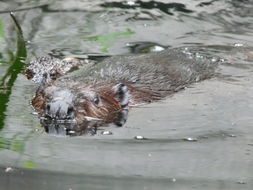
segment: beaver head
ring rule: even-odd
[[[39,88],[34,99],[33,98],[32,104],[37,111],[45,118],[51,120],[65,122],[73,121],[79,124],[85,121],[97,121],[101,123],[115,123],[120,126],[124,124],[126,120],[127,114],[122,114],[122,110],[127,108],[130,97],[127,85],[119,84],[107,86],[95,84],[95,85],[84,86],[79,83],[75,84],[64,84],[64,87],[55,83]]]

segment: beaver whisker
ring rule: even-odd
[[[84,119],[87,121],[101,121],[103,120],[95,117],[84,116]]]
[[[65,124],[70,123],[76,123],[76,119],[59,119],[53,118],[48,115],[44,116],[46,117],[40,117],[41,122],[42,121],[45,121],[49,123],[56,123],[54,124],[61,123],[67,123]]]

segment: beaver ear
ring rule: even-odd
[[[122,107],[126,107],[128,105],[130,97],[128,87],[125,85],[121,83],[116,85],[113,88],[114,94],[115,92],[115,97],[120,103]]]

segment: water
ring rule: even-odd
[[[27,44],[28,60],[38,56],[50,55],[61,58],[69,56],[97,58],[110,55],[145,53],[160,47],[189,47],[184,50],[200,60],[204,57],[211,59],[221,58],[222,63],[214,78],[192,85],[188,88],[160,102],[134,108],[129,113],[129,118],[125,126],[121,128],[110,127],[101,129],[95,136],[65,137],[48,136],[41,127],[38,119],[29,103],[37,86],[20,74],[12,87],[5,111],[1,111],[0,115],[4,116],[3,127],[0,132],[0,186],[5,189],[152,189],[253,189],[252,171],[253,163],[252,159],[253,143],[252,133],[253,89],[252,85],[253,59],[253,43],[252,39],[253,19],[253,1],[249,0],[240,1],[232,0],[208,1],[200,0],[196,1],[190,0],[179,2],[162,0],[158,1],[85,1],[77,0],[55,1],[57,0],[23,1],[0,1],[0,8],[0,61],[0,78],[4,76],[10,66],[3,62],[8,60],[8,50],[15,51],[15,35],[13,23],[5,10],[20,10],[15,13],[21,24]],[[110,131],[111,135],[102,135],[101,131]],[[11,167],[14,171],[5,172],[6,167]]]

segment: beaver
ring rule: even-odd
[[[60,129],[62,125],[66,130],[66,123],[71,126],[69,130],[76,134],[83,134],[90,130],[92,134],[96,134],[96,128],[103,124],[115,123],[119,126],[123,125],[127,119],[128,109],[134,106],[145,104],[160,100],[171,94],[183,89],[193,83],[209,78],[213,76],[217,67],[217,62],[209,59],[202,59],[191,56],[186,53],[179,48],[169,49],[154,53],[134,55],[125,55],[108,57],[101,61],[88,64],[82,64],[75,59],[73,67],[80,66],[77,70],[70,72],[51,77],[51,73],[61,73],[46,69],[44,73],[40,70],[37,74],[41,76],[40,84],[32,101],[33,106],[43,119],[41,121],[47,132],[52,124],[51,121],[58,121],[56,128]],[[41,62],[49,62],[53,65],[60,62],[49,58],[47,59],[38,59],[32,62],[28,67],[29,73],[36,73],[36,71],[31,71],[34,66]],[[69,67],[68,71],[73,69]],[[56,68],[52,65],[51,68]]]

